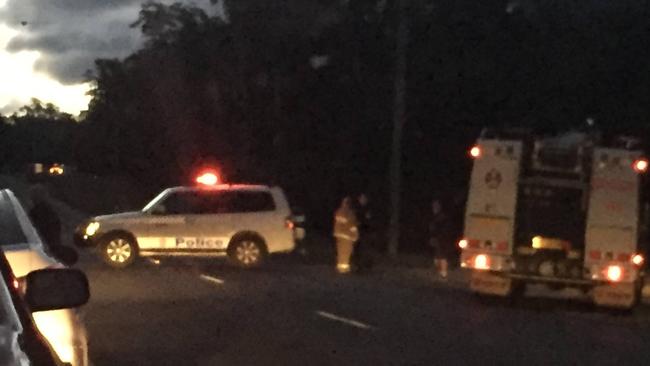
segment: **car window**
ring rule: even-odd
[[[208,214],[231,213],[245,213],[271,211],[275,210],[275,205],[272,197],[269,192],[247,191],[223,191],[219,192],[206,192],[202,193],[204,206],[203,213]]]
[[[204,207],[205,205],[200,196],[197,192],[175,192],[167,196],[165,200],[161,202],[164,208],[164,213],[170,215],[195,214],[199,214],[204,213]]]
[[[267,192],[245,191],[240,191],[236,192],[229,192],[229,196],[227,202],[227,208],[228,212],[233,213],[262,212],[267,211],[273,211],[275,207],[272,196]]]
[[[27,243],[28,241],[16,214],[14,208],[5,192],[0,200],[0,245],[9,245]]]

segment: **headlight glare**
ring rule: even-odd
[[[88,237],[93,236],[98,230],[100,226],[101,225],[97,222],[94,221],[90,223],[86,226],[85,233]]]

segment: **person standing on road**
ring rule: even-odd
[[[453,256],[454,244],[452,236],[452,229],[449,217],[444,211],[443,205],[440,200],[434,199],[431,206],[432,212],[431,218],[429,224],[429,246],[433,249],[434,263],[435,268],[442,279],[447,279],[448,273],[449,259]]]
[[[352,199],[346,196],[342,201],[340,206],[335,213],[334,222],[334,230],[333,235],[336,240],[337,262],[336,268],[339,273],[349,273],[351,269],[351,258],[354,248],[355,243],[359,238],[358,225],[358,221],[352,206]]]
[[[28,214],[35,227],[48,247],[54,251],[61,246],[61,222],[59,217],[48,201],[48,193],[46,187],[40,185],[36,185],[30,188],[30,195],[32,202],[32,207]]]
[[[368,197],[365,193],[361,193],[357,198],[354,209],[359,223],[359,239],[355,245],[353,255],[353,262],[359,271],[371,270],[373,264],[372,253],[373,228],[372,226],[373,214],[371,210]]]

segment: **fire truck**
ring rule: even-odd
[[[547,284],[550,289],[581,288],[599,306],[630,309],[639,301],[643,284],[644,253],[642,249],[645,235],[642,193],[642,178],[649,164],[634,138],[618,138],[605,144],[596,132],[572,132],[551,136],[537,136],[526,132],[510,133],[484,131],[469,152],[473,160],[465,217],[463,238],[457,243],[461,249],[460,266],[471,271],[470,289],[481,295],[520,296],[528,284]]]

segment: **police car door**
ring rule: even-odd
[[[201,209],[200,199],[194,191],[177,191],[171,193],[162,201],[158,205],[149,219],[147,224],[146,235],[148,240],[145,242],[139,238],[140,250],[163,251],[171,251],[184,250],[190,248],[187,244],[186,238],[191,237],[193,232],[197,214]]]
[[[232,215],[230,215],[230,203],[235,192],[227,190],[202,190],[198,192],[201,199],[201,215],[196,216],[193,226],[192,236],[184,238],[186,244],[189,248],[193,248],[202,251],[225,251],[227,247],[233,228],[233,224]]]

